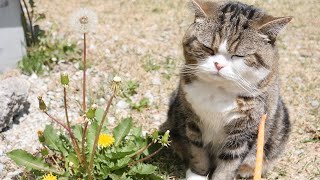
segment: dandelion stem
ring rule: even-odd
[[[86,110],[86,33],[84,33],[84,43],[83,58],[83,111],[85,114]]]
[[[82,156],[84,160],[84,165],[86,169],[87,173],[88,173],[90,178],[88,179],[91,179],[91,174],[88,168],[87,159],[85,153],[85,140],[87,132],[88,122],[85,122],[83,134],[82,139],[81,145],[82,151]]]
[[[113,99],[114,98],[116,93],[116,89],[115,89],[111,97],[108,102],[107,107],[106,107],[99,126],[96,137],[95,136],[94,146],[93,144],[93,149],[90,159],[89,167],[89,171],[91,172],[93,164],[93,163],[95,152],[99,138],[100,133],[105,120],[107,115]]]
[[[64,106],[66,119],[68,128],[71,129],[71,127],[68,115],[67,100],[67,96],[66,87],[64,87]]]
[[[133,155],[130,157],[132,158],[140,155],[141,154],[148,148],[153,144],[155,143],[153,141],[151,142],[143,148],[137,152]]]
[[[51,119],[60,125],[64,128],[69,132],[69,130],[67,126],[61,121],[57,119],[52,116],[46,111],[43,112]]]
[[[84,42],[83,51],[83,112],[85,115],[86,111],[86,54],[87,56],[86,47],[86,33],[83,33]],[[82,157],[84,160],[84,164],[88,174],[89,174],[89,179],[91,179],[91,174],[88,168],[87,160],[85,154],[85,142],[87,130],[88,124],[88,122],[85,122],[84,127],[84,130],[81,143],[82,153]],[[83,115],[84,121],[85,121],[86,117],[84,116]]]
[[[68,130],[69,128],[70,133],[72,133],[71,128],[71,127],[68,115],[67,99],[67,94],[66,87],[64,87],[64,105],[65,113],[67,124]],[[82,162],[81,154],[80,153],[80,149],[77,141],[73,135],[72,136],[70,135],[71,140],[73,144],[75,151],[80,162]]]
[[[158,150],[147,156],[143,158],[133,162],[128,165],[131,166],[132,166],[140,162],[142,162],[152,157],[158,153],[163,149],[163,145],[162,147],[158,149]]]
[[[47,112],[45,111],[44,113],[51,119],[60,125],[64,128],[65,128],[69,135],[72,140],[75,140],[75,137],[71,130],[72,129],[69,129],[67,125],[66,125],[61,121],[57,119],[52,116]],[[81,161],[81,159],[80,152],[76,150],[76,153],[80,161]],[[79,149],[79,146],[76,146],[76,148]]]

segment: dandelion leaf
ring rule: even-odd
[[[114,132],[112,133],[114,133],[115,141],[115,146],[118,146],[123,138],[128,134],[132,126],[132,118],[130,117],[128,118],[126,118],[121,121],[118,125],[118,126],[114,128]]]
[[[52,167],[51,167],[46,163],[45,163],[44,159],[43,159],[39,157],[35,157],[31,154],[26,151],[17,149],[19,150],[14,150],[10,152],[7,153],[7,156],[17,163],[18,165],[26,167],[27,170],[37,170],[51,172],[62,175],[61,174],[64,172],[59,171],[56,169]]]
[[[57,130],[54,129],[51,125],[47,125],[45,128],[44,133],[45,140],[44,144],[48,146],[51,150],[54,150],[60,152],[65,156],[69,155],[68,154],[68,152],[63,144],[64,142],[67,143],[69,142],[63,141],[61,140],[60,136],[63,136],[57,134]]]

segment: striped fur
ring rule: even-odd
[[[185,66],[182,70],[179,86],[172,95],[167,120],[160,128],[161,132],[170,129],[172,140],[172,147],[186,163],[198,179],[201,174],[205,180],[206,176],[216,180],[227,180],[232,179],[238,175],[245,178],[252,176],[255,159],[255,150],[258,125],[261,117],[264,113],[268,114],[265,137],[264,174],[282,151],[290,131],[290,125],[288,113],[279,93],[278,53],[275,43],[279,31],[290,21],[291,17],[276,18],[267,14],[260,9],[237,2],[205,2],[194,0],[192,2],[195,13],[195,21],[189,28],[184,37],[183,42],[185,61]]]

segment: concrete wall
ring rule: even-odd
[[[0,73],[6,70],[11,68],[16,67],[18,61],[22,59],[22,58],[26,53],[26,41],[24,36],[24,32],[21,21],[21,17],[20,0],[0,0]]]

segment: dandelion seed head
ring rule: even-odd
[[[93,11],[89,9],[85,8],[82,8],[72,13],[70,17],[70,24],[73,29],[81,33],[85,33],[92,32],[95,28],[98,22],[98,18],[96,13]]]
[[[116,75],[113,79],[114,82],[119,83],[122,81],[121,77],[117,76]]]

